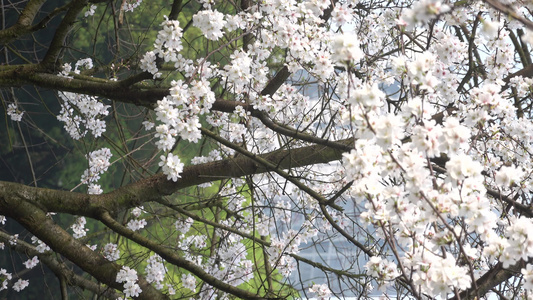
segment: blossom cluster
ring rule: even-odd
[[[192,218],[191,219],[190,217],[184,220],[182,220],[178,219],[175,223],[174,225],[176,229],[180,234],[181,235],[185,235],[190,229],[194,222]]]
[[[28,286],[29,286],[29,280],[26,280],[21,279],[17,280],[13,285],[13,289],[18,292],[22,291],[24,289]]]
[[[331,58],[331,59],[343,65],[349,66],[360,61],[364,56],[364,52],[360,49],[359,40],[356,35],[348,34],[336,35],[332,41],[332,48],[333,52]]]
[[[224,14],[220,13],[219,11],[206,9],[208,10],[203,10],[193,16],[193,25],[199,28],[207,39],[213,40],[217,40],[222,37],[223,32],[222,31],[226,22],[224,19]]]
[[[9,104],[7,109],[7,113],[11,118],[13,121],[17,121],[18,122],[22,120],[22,115],[23,117],[24,112],[19,110],[16,104],[12,103],[10,104]]]
[[[95,11],[97,7],[96,5],[92,4],[89,8],[85,13],[84,15],[86,18],[90,16],[93,16],[95,13]]]
[[[124,283],[124,288],[123,292],[126,297],[138,297],[142,291],[140,287],[136,282],[138,281],[138,276],[136,271],[124,265],[118,273],[117,272],[116,281],[119,283]]]
[[[110,165],[109,161],[112,155],[109,148],[103,148],[91,152],[86,156],[88,160],[89,168],[85,170],[81,178],[82,183],[89,184],[89,194],[100,194],[103,192],[100,185],[94,183],[100,179],[100,175],[107,171],[107,170]]]
[[[163,259],[159,255],[155,254],[148,259],[148,263],[145,269],[146,275],[146,280],[150,283],[155,283],[155,287],[158,289],[163,289],[163,282],[165,278],[165,274],[167,273],[167,270],[163,263]]]
[[[131,214],[134,218],[130,219],[126,225],[127,228],[133,231],[137,231],[143,228],[147,225],[147,221],[145,219],[141,219],[140,216],[143,211],[143,207],[141,206],[142,207],[137,207],[132,210]]]
[[[184,287],[194,292],[196,292],[196,278],[192,275],[190,273],[188,274],[182,274],[181,280],[182,282],[183,287]]]
[[[49,246],[48,246],[42,241],[37,238],[38,237],[32,236],[31,239],[32,243],[35,244],[36,244],[36,248],[37,252],[42,253],[44,253],[51,250]]]
[[[317,299],[320,300],[325,300],[329,299],[330,295],[331,295],[331,291],[327,285],[325,284],[320,284],[322,285],[316,284],[314,284],[310,289],[309,287],[309,292],[314,293],[317,295]]]
[[[175,143],[176,138],[180,137],[195,143],[200,137],[200,128],[199,116],[208,112],[215,99],[208,80],[215,76],[223,77],[235,93],[250,92],[247,88],[249,84],[259,91],[268,81],[268,70],[264,63],[271,53],[270,46],[266,47],[259,43],[250,44],[250,51],[236,51],[230,56],[231,62],[218,71],[205,60],[194,62],[186,59],[180,54],[182,31],[177,21],[166,20],[162,25],[163,29],[159,32],[154,46],[155,50],[148,52],[141,62],[142,69],[158,77],[162,74],[156,64],[157,58],[175,63],[176,69],[192,79],[187,83],[180,80],[174,81],[170,90],[170,95],[158,101],[155,111],[160,124],[155,126],[156,131],[157,145],[163,151],[170,151]],[[213,8],[209,3],[206,8],[193,16],[193,25],[200,28],[206,38],[217,41],[224,33],[225,28],[228,32],[247,28],[265,16],[272,16],[271,11],[282,7],[274,7],[270,4],[260,8],[260,11],[240,13],[236,15],[225,15]],[[288,22],[294,22],[295,12],[310,24],[320,24],[319,16],[326,5],[323,3],[295,8],[285,7],[288,18],[279,23],[274,16],[271,23],[286,26]],[[230,140],[238,142],[244,132],[244,126],[235,122],[230,122],[228,127],[220,129],[227,132]],[[283,107],[285,101],[293,101],[293,99],[280,97],[283,101],[266,98],[262,100],[255,90],[251,96],[258,108],[273,103],[278,107]],[[303,48],[295,53],[300,58],[304,58],[309,62],[314,61],[304,52],[315,48],[306,44],[309,38],[302,36],[298,46]],[[355,60],[362,57],[362,53],[355,44],[349,44],[351,48],[343,53],[341,48],[337,54],[351,57],[341,59]],[[168,164],[169,158],[164,158],[161,163],[164,172],[171,180],[178,180],[179,169],[172,167],[165,168]],[[323,67],[315,70],[324,74],[332,74],[333,64],[325,60]],[[285,48],[289,46],[285,36],[276,36],[271,39]],[[289,27],[279,31],[281,33],[294,34],[300,37],[299,28]],[[224,122],[207,118],[212,125],[221,126]],[[332,54],[326,51],[322,51],[327,58]],[[297,110],[290,115],[297,116]],[[313,41],[318,43],[318,39],[314,38]]]
[[[71,228],[74,234],[73,235],[74,238],[78,239],[85,236],[89,229],[85,228],[86,221],[85,217],[81,216],[79,217],[77,217],[75,223],[71,225],[70,229]]]
[[[92,96],[67,92],[60,92],[59,97],[64,101],[60,112],[57,118],[60,121],[64,122],[64,127],[73,139],[77,140],[85,136],[89,130],[94,137],[99,137],[106,131],[106,123],[101,119],[108,115],[108,108],[111,106],[105,105]]]
[[[8,272],[5,269],[1,268],[0,271],[0,278],[1,282],[0,291],[4,290],[8,288],[9,280],[13,279],[12,278],[12,274]]]
[[[105,105],[94,96],[69,92],[59,92],[58,95],[63,101],[60,113],[57,115],[57,119],[63,122],[65,129],[73,139],[77,140],[83,137],[90,131],[94,137],[99,137],[106,131],[106,123],[102,120],[108,113],[109,105]],[[89,58],[76,61],[74,71],[70,64],[65,64],[59,76],[71,78],[70,73],[80,74],[82,68],[89,69],[93,69],[93,61]]]
[[[117,244],[109,243],[108,243],[103,247],[102,251],[102,255],[107,259],[110,261],[115,261],[119,259],[120,257],[120,251]]]
[[[9,240],[9,244],[14,246],[17,245],[19,236],[19,234],[15,234],[11,236],[10,236]]]
[[[392,281],[393,280],[400,275],[398,271],[396,263],[382,258],[378,256],[372,256],[369,260],[365,266],[367,273],[378,280],[382,284],[388,281]]]
[[[136,8],[141,5],[142,1],[143,0],[125,0],[127,1],[123,1],[123,3],[124,7],[123,7],[125,11],[130,12],[131,12]]]
[[[36,266],[39,262],[39,260],[37,256],[34,256],[34,257],[28,260],[23,263],[27,269],[31,269]]]
[[[292,272],[296,270],[296,260],[289,254],[298,254],[300,251],[300,245],[307,242],[308,239],[312,238],[318,234],[318,231],[313,230],[308,226],[303,226],[300,232],[291,229],[286,232],[284,232],[280,238],[274,237],[273,236],[271,244],[267,251],[271,265],[277,269],[283,276],[288,277]]]
[[[166,156],[161,155],[161,161],[158,166],[162,167],[162,169],[163,173],[167,175],[167,179],[170,180],[177,181],[177,179],[181,177],[180,175],[183,170],[184,165],[180,160],[178,156],[174,155],[170,153]]]
[[[140,61],[140,66],[142,70],[153,74],[153,79],[158,78],[163,74],[159,72],[156,62],[157,57],[161,58],[166,62],[175,62],[177,67],[179,62],[178,53],[183,48],[181,39],[182,35],[182,31],[178,21],[170,20],[166,19],[161,25],[163,29],[159,31],[157,38],[154,44],[154,51],[148,51]]]
[[[0,271],[0,283],[1,283],[0,287],[0,291],[5,290],[8,288],[9,281],[13,278],[12,274],[8,272],[5,269],[1,268]],[[17,292],[19,292],[26,288],[29,284],[29,280],[24,280],[20,278],[13,284],[12,288]]]

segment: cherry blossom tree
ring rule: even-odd
[[[0,249],[15,260],[0,268],[0,294],[23,295],[38,280],[27,275],[40,268],[43,274],[51,271],[57,279],[61,298],[87,293],[103,298],[174,299],[257,299],[373,297],[480,299],[491,295],[503,299],[533,299],[533,177],[532,68],[530,49],[533,42],[532,1],[344,0],[138,1],[86,0],[55,1],[31,0],[2,3],[0,94],[4,111],[0,192]]]

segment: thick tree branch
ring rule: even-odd
[[[6,29],[0,30],[0,45],[4,45],[14,40],[15,40],[21,36],[32,32],[31,26],[42,5],[43,5],[46,0],[30,0],[26,5],[24,9],[20,15],[16,23],[12,26]]]
[[[512,277],[520,273],[520,270],[525,267],[525,263],[522,259],[519,262],[513,265],[508,268],[503,268],[502,263],[498,263],[477,280],[476,281],[477,286],[477,290],[473,289],[467,290],[454,297],[448,300],[458,300],[462,299],[464,300],[477,299],[479,295],[485,295],[493,288]]]
[[[533,30],[533,22],[527,19],[520,15],[520,11],[519,13],[511,4],[507,4],[503,2],[496,0],[484,0],[483,2],[487,3],[488,5],[512,18],[515,19],[520,22],[524,25],[530,30]]]
[[[12,218],[18,222],[30,232],[48,245],[53,251],[61,254],[101,282],[106,284],[114,289],[123,290],[123,284],[116,282],[116,275],[120,269],[119,265],[107,260],[96,252],[93,251],[80,241],[74,238],[54,222],[51,217],[47,216],[45,212],[25,199],[24,194],[19,196],[13,195],[7,197],[0,192],[0,214],[4,214]],[[167,299],[167,297],[153,287],[141,276],[139,276],[139,285],[143,291],[138,299]]]
[[[487,194],[495,198],[495,199],[499,199],[507,203],[516,209],[516,210],[529,218],[533,218],[533,211],[530,207],[520,203],[502,194],[498,191],[497,191],[487,188]]]
[[[44,58],[41,63],[44,68],[49,70],[54,71],[53,65],[54,67],[58,60],[60,54],[63,49],[65,41],[72,28],[75,23],[78,16],[86,6],[88,2],[87,0],[73,0],[68,10],[58,28],[50,44],[47,52]]]
[[[169,181],[164,174],[158,174],[128,185],[106,194],[100,195],[93,195],[25,186],[21,184],[8,182],[0,182],[0,199],[14,197],[29,201],[46,212],[61,212],[95,218],[103,211],[107,211],[113,214],[146,202],[155,201],[162,197],[173,193],[184,188],[225,178],[233,178],[273,171],[251,158],[242,156],[198,165],[185,167],[178,182]],[[341,159],[343,151],[320,145],[315,145],[287,150],[280,150],[256,156],[267,161],[281,170],[323,163],[327,163]],[[353,144],[353,139],[347,139],[336,142],[349,146]],[[9,210],[3,211],[0,205],[0,214],[11,215]]]
[[[132,76],[121,81],[113,81],[92,77],[77,75],[73,78],[69,78],[48,73],[38,72],[38,66],[34,65],[26,65],[17,67],[13,66],[5,68],[0,67],[0,86],[21,86],[27,84],[33,84],[45,88],[49,88],[61,91],[71,92],[103,97],[112,100],[132,104],[149,108],[154,108],[157,101],[169,95],[169,89],[162,87],[144,87],[140,84],[132,85],[140,80],[146,79],[149,73],[142,73]],[[324,139],[301,132],[294,128],[287,127],[272,120],[265,112],[254,109],[252,106],[241,102],[225,100],[217,100],[213,105],[212,109],[218,111],[232,113],[237,106],[241,106],[253,116],[257,118],[266,126],[270,129],[280,134],[293,138],[338,149],[345,151],[349,151],[352,147],[337,142]]]
[[[2,241],[11,248],[18,252],[27,254],[29,257],[34,256],[38,256],[40,262],[45,264],[56,276],[65,278],[69,286],[76,286],[82,289],[90,290],[91,291],[99,296],[109,299],[116,299],[120,296],[115,290],[97,283],[78,275],[66,264],[56,259],[52,253],[39,253],[34,246],[21,240],[18,240],[16,245],[9,244],[9,241],[11,236],[5,233],[0,231],[0,241]]]
[[[156,102],[169,94],[168,88],[152,87],[140,84],[130,85],[140,79],[146,77],[144,73],[127,78],[122,81],[114,81],[98,78],[78,75],[74,78],[70,78],[53,74],[42,72],[39,65],[20,65],[18,66],[0,66],[0,87],[18,87],[26,85],[34,85],[39,87],[52,89],[60,91],[77,93],[103,97],[108,99],[150,108],[154,107]]]
[[[172,4],[172,8],[170,13],[168,17],[169,17],[170,20],[177,20],[180,13],[182,9],[182,0],[174,0]]]

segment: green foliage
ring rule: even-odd
[[[54,165],[43,163],[48,158],[36,152],[32,155],[33,163],[48,169],[38,171],[38,175],[48,177],[38,183],[42,186],[57,188],[83,193],[87,193],[87,186],[80,184],[81,176],[88,167],[86,156],[89,152],[106,147],[113,153],[109,170],[103,174],[98,182],[106,192],[153,174],[158,171],[157,161],[160,154],[141,124],[142,120],[155,118],[145,109],[123,104],[114,104],[105,120],[109,124],[104,135],[96,140],[90,135],[75,142],[66,135],[62,123],[56,120],[60,101],[56,95],[47,93],[40,100],[48,111],[32,112],[31,117],[47,136],[40,136],[49,147],[54,146]],[[133,12],[120,12],[121,0],[98,3],[95,15],[81,19],[68,39],[69,48],[63,53],[62,62],[73,65],[79,59],[91,57],[97,67],[88,74],[96,77],[130,75],[146,51],[152,50],[160,24],[170,12],[169,8],[172,1],[164,0],[155,0],[144,3]],[[234,51],[242,47],[242,39],[228,40],[225,48],[204,38],[200,30],[192,25],[192,15],[202,8],[196,1],[188,1],[178,16],[179,23],[184,30],[184,48],[181,54],[186,58],[195,60],[204,56],[212,64],[225,65]],[[227,209],[229,198],[220,196],[221,184],[233,184],[230,179],[224,183],[201,188],[197,187],[183,190],[168,201],[188,209],[187,204],[207,203],[203,207],[187,210],[202,220],[217,223],[223,220],[235,218],[233,213]],[[247,239],[242,242],[247,250],[247,258],[254,262],[254,279],[240,287],[251,291],[268,290],[284,296],[292,294],[290,287],[281,282],[282,276],[265,265],[264,245]],[[88,235],[82,239],[88,244],[98,244],[101,248],[108,242],[117,243],[124,254],[119,262],[144,269],[151,254],[146,252],[145,248],[108,230],[98,221],[87,219]],[[179,233],[174,230],[175,216],[166,216],[167,211],[163,205],[153,204],[145,209],[151,213],[147,227],[141,230],[148,232],[154,240],[161,240],[168,244],[168,239],[179,240]],[[209,236],[206,247],[200,248],[191,247],[190,252],[207,260],[212,256],[213,248],[221,241],[216,236],[216,227],[197,221],[186,236],[199,235]],[[183,162],[188,163],[196,156],[207,154],[216,147],[202,139],[197,144],[179,140],[172,152],[177,153]],[[14,125],[6,120],[6,131],[0,131],[0,143],[21,148],[21,141]],[[76,221],[76,216],[59,214],[53,217],[56,222],[66,228]],[[184,271],[176,266],[168,266],[168,280],[178,283]],[[173,73],[164,79],[150,84],[163,86],[169,85],[170,81],[180,79],[180,74]],[[250,192],[246,186],[239,191],[239,195],[246,197],[246,205],[251,204]],[[221,2],[217,8],[222,11],[235,11],[233,4]],[[125,224],[131,219],[129,211],[123,211],[118,220]],[[211,83],[222,94],[223,87],[217,81]],[[4,146],[1,153],[2,157],[10,155],[9,148]],[[15,160],[26,161],[19,153]],[[183,289],[181,295],[189,295],[188,290]],[[260,239],[256,232],[251,232],[255,238]],[[79,297],[88,296],[80,292]],[[266,282],[267,276],[272,282]]]

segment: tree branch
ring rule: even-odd
[[[89,290],[100,296],[110,299],[117,299],[119,295],[115,290],[89,280],[77,274],[64,263],[55,258],[51,253],[39,253],[34,246],[21,240],[17,241],[16,245],[9,244],[10,235],[1,231],[0,232],[0,241],[2,241],[11,248],[20,253],[25,253],[29,256],[38,256],[40,262],[45,264],[56,276],[65,278],[68,285],[80,287],[80,288]]]
[[[24,9],[20,15],[16,23],[12,26],[6,29],[0,30],[0,45],[5,45],[21,36],[32,32],[31,26],[37,14],[42,6],[46,0],[30,0],[26,5]]]
[[[467,290],[454,297],[448,300],[474,299],[478,299],[478,295],[484,295],[488,292],[493,288],[512,277],[519,273],[522,268],[525,267],[525,262],[521,260],[514,265],[513,265],[508,268],[504,269],[501,262],[497,264],[488,271],[476,281],[477,286],[477,290],[473,289]]]
[[[59,26],[56,31],[54,36],[50,44],[47,52],[41,63],[44,68],[48,70],[54,71],[54,67],[58,60],[60,54],[63,49],[65,40],[67,36],[71,31],[72,28],[75,23],[78,16],[88,3],[88,0],[74,0],[71,2],[72,6],[68,10]]]
[[[121,266],[106,259],[97,253],[93,251],[80,241],[75,239],[62,228],[55,223],[44,211],[27,201],[22,193],[20,196],[12,195],[8,197],[0,193],[0,213],[7,215],[18,222],[34,235],[50,247],[53,251],[61,254],[101,282],[115,289],[124,290],[124,286],[116,281],[116,276]],[[142,290],[139,299],[167,299],[167,297],[151,285],[140,275],[138,283]]]
[[[114,214],[129,208],[134,207],[146,202],[157,201],[160,197],[172,194],[180,189],[226,178],[233,178],[273,171],[267,167],[248,157],[240,156],[240,157],[227,159],[203,164],[185,167],[178,182],[169,181],[164,174],[158,174],[120,188],[107,194],[97,195],[91,195],[79,193],[26,186],[21,184],[8,182],[0,182],[0,199],[13,198],[18,198],[32,203],[46,212],[60,212],[97,218],[102,211],[107,211]],[[268,161],[281,170],[341,160],[343,151],[320,145],[315,145],[287,150],[279,150],[256,157]],[[354,144],[354,139],[347,139],[336,142],[346,145]],[[0,205],[0,213],[10,216],[10,210],[3,210]]]

